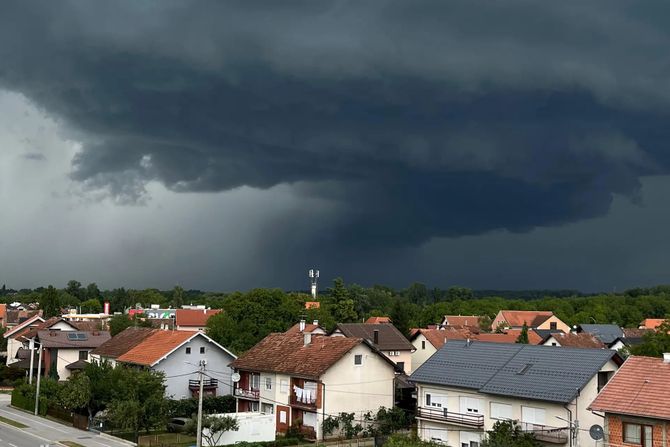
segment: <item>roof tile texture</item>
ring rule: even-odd
[[[523,326],[524,322],[529,327],[536,327],[540,325],[550,317],[553,316],[553,312],[549,311],[532,311],[510,310],[503,310],[502,312],[504,320],[511,326]]]
[[[139,344],[152,334],[157,331],[156,329],[137,327],[129,327],[112,338],[94,350],[92,354],[108,358],[116,358],[126,353]]]
[[[378,330],[378,342],[375,347],[381,350],[414,350],[413,346],[401,332],[390,323],[375,324],[357,323],[338,323],[337,328],[347,337],[353,337],[365,339],[372,341],[374,340],[374,331]]]
[[[56,331],[46,329],[48,330],[38,330],[38,336],[40,341],[45,348],[77,349],[78,348],[96,348],[111,339],[110,333],[106,331]],[[75,333],[86,334],[86,340],[72,340],[67,336],[70,334],[77,334]]]
[[[176,315],[176,326],[195,327],[205,327],[209,318],[223,311],[220,309],[177,309],[175,313]]]
[[[183,331],[156,330],[138,344],[125,353],[117,357],[116,361],[148,366],[152,366],[173,350],[186,341],[197,334],[199,332]]]
[[[479,327],[479,322],[482,317],[473,315],[469,316],[465,316],[457,315],[459,316],[449,315],[445,315],[444,320],[445,324],[449,326],[466,326]]]
[[[271,333],[248,351],[233,362],[231,366],[237,369],[268,372],[274,372],[314,378],[318,378],[348,352],[363,341],[359,338],[339,337],[330,337],[317,335],[313,336],[310,343],[305,346],[303,334]]]
[[[552,335],[561,346],[580,348],[605,348],[605,344],[594,335],[586,332],[581,333],[557,333]]]
[[[663,359],[637,356],[633,356],[629,358],[609,382],[590,406],[591,410],[628,415],[643,416],[670,420],[670,367],[670,363],[664,363]]]

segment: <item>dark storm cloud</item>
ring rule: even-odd
[[[635,198],[643,175],[668,173],[670,82],[668,58],[670,6],[665,2],[597,2],[564,4],[521,1],[499,4],[471,2],[238,2],[148,2],[106,3],[74,2],[12,3],[0,17],[0,85],[21,92],[65,122],[85,144],[74,160],[72,177],[93,188],[106,188],[120,200],[140,201],[147,180],[158,180],[174,191],[225,191],[244,185],[261,188],[292,182],[301,193],[333,200],[343,208],[341,220],[331,223],[335,241],[346,240],[348,245],[418,243],[435,236],[459,236],[503,228],[520,233],[538,226],[553,226],[607,214],[614,193]]]

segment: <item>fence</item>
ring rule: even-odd
[[[155,435],[143,435],[138,438],[138,447],[189,447],[195,444],[194,438],[190,436],[178,434],[157,434]],[[303,442],[293,445],[283,447],[375,447],[379,445],[375,442],[375,438],[357,438],[349,440],[335,440],[317,443]],[[264,444],[269,446],[273,444],[269,442]]]

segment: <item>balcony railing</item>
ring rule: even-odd
[[[242,397],[248,399],[259,399],[259,391],[258,389],[248,390],[240,388],[235,388],[234,391],[234,395],[240,397]]]
[[[291,393],[290,405],[303,407],[316,408],[317,401],[316,396],[310,396],[309,398],[305,398],[304,394],[299,400],[295,393]]]
[[[522,422],[521,425],[522,430],[533,434],[537,440],[544,442],[556,444],[564,444],[568,442],[569,438],[569,429],[529,423]]]
[[[204,389],[208,389],[217,388],[218,386],[218,379],[205,379],[203,382],[203,387]],[[199,389],[200,383],[200,381],[196,379],[197,380],[189,380],[189,388],[194,389]]]
[[[419,407],[417,410],[417,416],[423,418],[442,422],[458,424],[473,427],[484,427],[484,416],[476,414],[467,414],[450,412],[445,408],[425,408]]]

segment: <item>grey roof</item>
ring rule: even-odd
[[[606,344],[610,344],[619,337],[623,337],[624,335],[623,331],[620,327],[615,324],[581,324],[578,328],[578,332],[585,332],[589,333],[593,335],[601,341]]]
[[[383,351],[388,350],[414,350],[414,347],[400,331],[392,323],[381,323],[377,324],[369,323],[339,323],[336,327],[347,337],[353,337],[366,339],[372,342],[374,338],[374,330],[378,331],[378,344],[375,345],[376,348]]]
[[[541,337],[543,342],[545,342],[548,338],[554,334],[559,333],[564,333],[563,331],[558,329],[554,330],[550,329],[531,329]]]
[[[555,347],[520,344],[507,344],[460,340],[449,340],[445,345],[414,372],[409,379],[414,382],[474,389],[483,393],[546,401],[565,403],[571,402],[578,393],[608,360],[612,359],[620,364],[622,360],[615,351],[604,349],[594,349]]]

